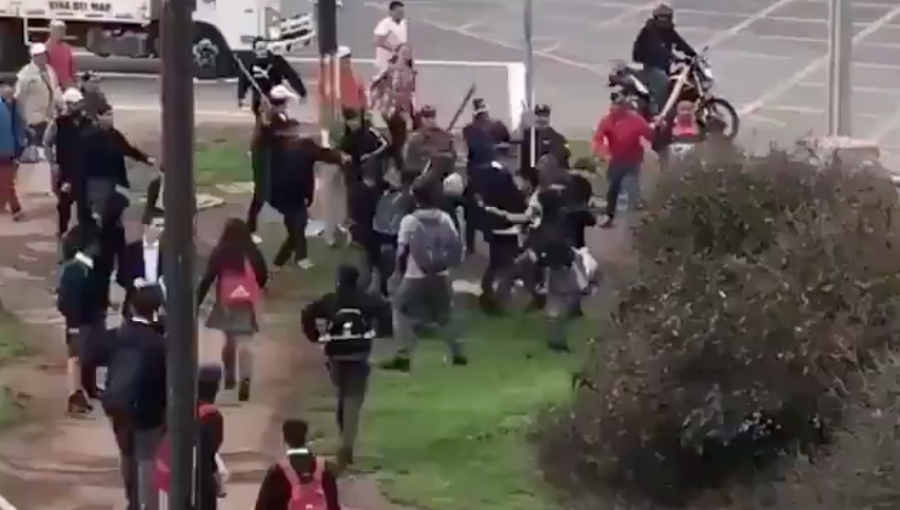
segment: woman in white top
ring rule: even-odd
[[[398,48],[408,42],[408,23],[405,18],[403,1],[394,0],[389,3],[389,15],[380,21],[374,29],[375,63],[377,73],[385,72]]]

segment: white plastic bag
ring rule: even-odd
[[[573,264],[579,289],[583,292],[589,289],[596,276],[598,268],[598,264],[596,260],[589,251],[587,247],[578,249],[574,249],[575,259]]]

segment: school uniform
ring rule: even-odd
[[[282,466],[276,463],[267,471],[261,484],[255,505],[253,510],[284,510],[288,508],[292,492],[292,487],[286,475]],[[316,470],[317,462],[325,462],[309,450],[304,448],[287,449],[286,456],[287,462],[301,481],[308,481]],[[339,498],[336,469],[330,464],[324,463],[321,478],[321,487],[326,503],[327,510],[341,510]],[[309,487],[310,490],[316,490],[316,487]]]
[[[80,141],[82,149],[80,162],[86,197],[93,213],[104,215],[108,201],[116,191],[117,187],[126,189],[130,188],[125,159],[128,158],[146,164],[150,164],[150,157],[130,144],[123,134],[114,128],[106,128],[93,124],[84,129]]]
[[[157,508],[158,496],[154,482],[155,462],[158,446],[162,436],[166,418],[167,395],[166,376],[166,340],[148,319],[139,317],[130,317],[116,330],[104,335],[104,342],[98,342],[93,361],[95,365],[108,366],[107,388],[102,397],[103,407],[110,421],[120,453],[120,468],[129,509]]]
[[[165,293],[164,270],[161,240],[151,242],[145,238],[127,243],[121,251],[117,270],[116,281],[125,292],[125,297],[122,305],[123,315],[129,316],[131,300],[137,288],[146,285],[157,285],[161,292]]]

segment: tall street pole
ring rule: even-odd
[[[322,87],[325,97],[320,98],[320,120],[322,132],[322,146],[331,147],[331,129],[336,127],[341,115],[340,92],[340,63],[337,55],[338,45],[337,22],[337,5],[336,0],[319,0],[316,4],[316,11],[317,21],[316,26],[320,60],[320,80],[323,80]]]
[[[851,9],[851,0],[829,0],[829,42],[827,92],[827,119],[828,135],[833,136],[850,136],[852,131],[852,101],[851,78],[853,25]]]
[[[525,3],[523,11],[524,19],[523,18],[526,58],[525,64],[526,68],[526,105],[528,114],[533,114],[535,105],[534,76],[533,20],[533,0],[524,0]],[[530,149],[529,154],[523,156],[529,158],[529,166],[533,168],[536,163],[536,134],[533,125],[530,131]]]
[[[168,510],[190,510],[195,507],[196,483],[194,476],[194,458],[198,431],[196,409],[197,349],[196,310],[193,285],[195,251],[194,232],[196,206],[194,180],[194,140],[193,45],[194,29],[192,17],[194,5],[192,0],[164,0],[161,31],[162,61],[162,167],[164,171],[164,193],[165,229],[162,241],[166,288],[166,311],[168,394],[168,422],[171,453],[170,459],[171,479],[168,503]]]

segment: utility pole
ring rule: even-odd
[[[523,21],[526,53],[526,106],[529,116],[533,115],[535,104],[534,77],[534,59],[533,36],[533,0],[525,0],[523,12],[524,17]],[[529,154],[520,156],[529,158],[529,167],[533,168],[536,164],[536,132],[532,124],[530,131],[530,149]]]
[[[827,123],[829,136],[850,136],[852,131],[852,101],[851,78],[853,25],[851,9],[851,0],[829,0],[829,42],[827,92]]]
[[[192,16],[194,8],[193,0],[164,0],[160,35],[162,50],[162,167],[164,171],[164,193],[165,229],[163,237],[163,264],[165,268],[168,395],[168,430],[170,441],[170,486],[167,509],[172,510],[191,510],[196,507],[195,452],[198,431],[196,410],[197,348],[196,311],[193,286],[195,253],[194,232],[196,208],[194,178],[194,139],[193,46],[194,28]]]
[[[331,130],[336,124],[341,115],[340,94],[340,63],[337,55],[338,45],[337,22],[337,5],[336,0],[317,0],[316,9],[317,22],[316,27],[320,58],[320,78],[323,82],[323,90],[325,97],[320,99],[320,121],[325,123],[322,127],[322,146],[331,147]]]

